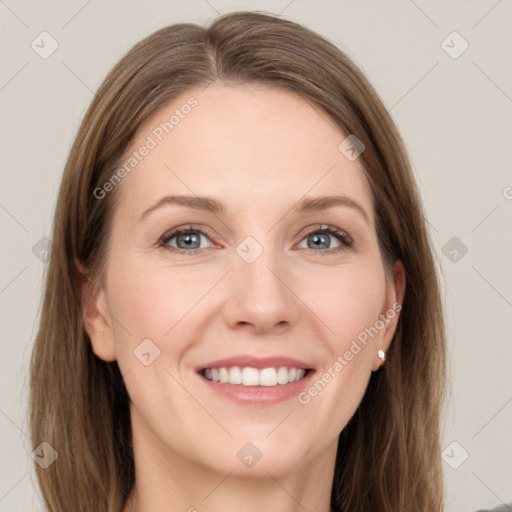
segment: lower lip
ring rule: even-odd
[[[286,384],[279,384],[275,386],[249,386],[228,384],[209,380],[199,374],[199,378],[215,392],[239,404],[254,405],[273,405],[288,400],[293,397],[295,397],[308,385],[312,378],[314,371],[310,370],[301,380]]]

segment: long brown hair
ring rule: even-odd
[[[134,46],[108,74],[95,96],[81,124],[64,171],[55,212],[52,243],[39,329],[32,354],[30,380],[30,429],[34,448],[45,441],[58,452],[58,459],[46,469],[35,466],[44,501],[51,512],[121,512],[135,482],[128,395],[117,362],[105,362],[94,355],[82,321],[82,289],[77,263],[88,269],[90,280],[100,279],[108,248],[112,213],[119,186],[99,201],[93,192],[110,179],[143,120],[191,87],[206,86],[216,80],[234,83],[256,82],[292,90],[320,106],[346,134],[354,134],[366,145],[361,157],[373,194],[378,241],[387,269],[398,259],[404,263],[407,284],[400,319],[383,368],[373,373],[361,404],[340,436],[331,497],[332,510],[393,512],[409,510],[439,512],[444,508],[439,423],[445,383],[445,330],[437,271],[421,202],[406,151],[396,127],[370,83],[352,61],[329,41],[300,25],[275,16],[252,12],[239,12],[222,16],[206,28],[193,24],[177,24],[160,29]]]

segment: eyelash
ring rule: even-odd
[[[164,234],[158,241],[158,246],[175,253],[182,254],[196,255],[201,254],[211,248],[201,249],[195,249],[187,250],[169,246],[168,242],[174,238],[184,234],[198,233],[210,239],[216,238],[208,229],[202,228],[198,228],[191,225],[178,228]],[[322,250],[305,249],[319,255],[327,255],[340,252],[345,251],[353,246],[353,241],[344,231],[329,225],[322,227],[322,225],[317,225],[315,228],[301,235],[300,243],[308,236],[315,233],[326,233],[335,237],[341,244],[339,248]]]

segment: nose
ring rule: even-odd
[[[284,258],[277,255],[275,250],[265,249],[261,255],[254,261],[250,263],[237,256],[230,276],[232,289],[224,311],[228,325],[232,328],[237,329],[244,328],[250,330],[255,334],[262,334],[277,331],[281,332],[293,326],[300,317],[300,300],[293,292],[293,278]]]

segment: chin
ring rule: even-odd
[[[311,442],[300,445],[292,435],[287,436],[288,442],[282,437],[271,438],[275,433],[271,433],[270,438],[260,437],[252,437],[253,441],[247,441],[248,437],[233,439],[219,456],[213,469],[224,474],[231,473],[231,476],[243,479],[254,479],[269,478],[269,474],[275,477],[291,474],[307,462],[312,446]]]

